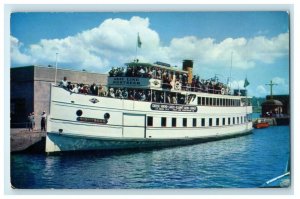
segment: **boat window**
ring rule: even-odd
[[[172,127],[176,127],[176,118],[172,118]]]
[[[205,106],[205,99],[207,98],[203,97],[202,97],[201,101],[203,102],[201,103],[203,107],[204,104]]]
[[[235,117],[233,117],[233,124],[235,124]]]
[[[161,120],[161,125],[162,127],[166,127],[166,117],[162,117]]]
[[[216,98],[213,98],[213,106],[216,106]]]
[[[222,121],[222,125],[225,125],[225,118],[223,118]]]
[[[225,106],[226,106],[224,97],[222,100],[222,105]]]
[[[197,125],[197,119],[195,118],[193,118],[193,127],[196,127]]]
[[[205,126],[205,118],[202,118],[201,121],[201,126]]]
[[[187,127],[187,118],[183,118],[183,127]]]
[[[213,122],[212,118],[209,118],[209,126],[212,126],[212,120]]]
[[[216,126],[219,126],[219,118],[216,118]]]
[[[210,103],[208,104],[212,106],[213,104],[213,98],[210,98]]]
[[[228,125],[232,124],[231,123],[231,119],[229,117],[228,119]]]
[[[237,124],[239,124],[239,117],[237,117]]]
[[[208,106],[209,104],[209,98],[208,97],[204,98],[206,99],[206,104],[204,105]]]
[[[198,97],[197,100],[197,104],[200,105],[201,105],[201,97]]]
[[[147,126],[153,126],[153,117],[152,116],[148,116],[147,119]]]
[[[241,117],[241,123],[245,122],[243,121],[243,117],[241,115],[240,119]]]
[[[216,99],[217,101],[216,105],[219,106],[219,98]]]

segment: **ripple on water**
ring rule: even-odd
[[[254,130],[253,134],[241,137],[187,146],[175,147],[156,150],[152,150],[133,152],[109,152],[105,153],[101,152],[94,153],[88,152],[81,154],[69,154],[54,156],[19,154],[12,155],[11,160],[11,175],[13,185],[18,188],[105,188],[177,188],[240,187],[258,187],[266,181],[282,173],[285,168],[290,152],[290,135],[288,126],[279,126],[260,130]]]

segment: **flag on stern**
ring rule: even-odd
[[[137,41],[137,45],[140,49],[142,44],[140,37],[138,33]]]
[[[244,88],[245,88],[250,84],[248,80],[247,79],[246,77],[244,84]]]

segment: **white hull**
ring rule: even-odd
[[[113,138],[105,138],[97,137],[99,138],[84,137],[71,135],[61,135],[58,133],[48,133],[47,138],[47,148],[52,148],[57,149],[54,151],[75,151],[98,150],[106,150],[129,149],[137,149],[152,148],[167,147],[183,145],[187,145],[219,140],[223,139],[236,137],[246,135],[251,133],[251,131],[245,131],[243,132],[238,132],[230,134],[221,134],[204,137],[185,138],[171,139],[148,139],[146,138],[138,139],[131,138],[127,139],[119,138],[121,139]]]
[[[46,152],[72,151],[83,150],[99,150],[122,149],[160,147],[182,145],[198,143],[222,139],[249,134],[252,129],[252,123],[245,120],[246,115],[252,112],[252,106],[227,107],[199,106],[193,105],[198,108],[196,112],[188,112],[166,111],[151,110],[151,102],[145,102],[77,94],[71,93],[61,88],[52,86],[51,89],[51,105],[50,114],[47,121]],[[100,120],[100,123],[88,121],[78,121],[79,116],[75,114],[78,110],[82,111],[82,118],[94,118]],[[225,97],[227,96],[199,93],[196,95],[206,96]],[[166,117],[166,125],[161,127],[161,117]],[[107,123],[102,122],[106,113],[110,115]],[[147,126],[147,117],[152,117],[152,124]],[[176,127],[172,127],[172,118],[176,118]],[[201,124],[201,118],[205,118],[205,125]],[[181,122],[184,118],[186,121],[186,126]],[[231,117],[231,122],[227,120]],[[236,121],[233,123],[233,117]],[[239,97],[235,96],[236,100]],[[222,122],[223,117],[225,122]]]

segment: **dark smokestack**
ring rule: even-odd
[[[193,60],[183,60],[183,70],[188,72],[188,83],[191,84],[192,82],[193,74],[192,69],[193,71]]]

